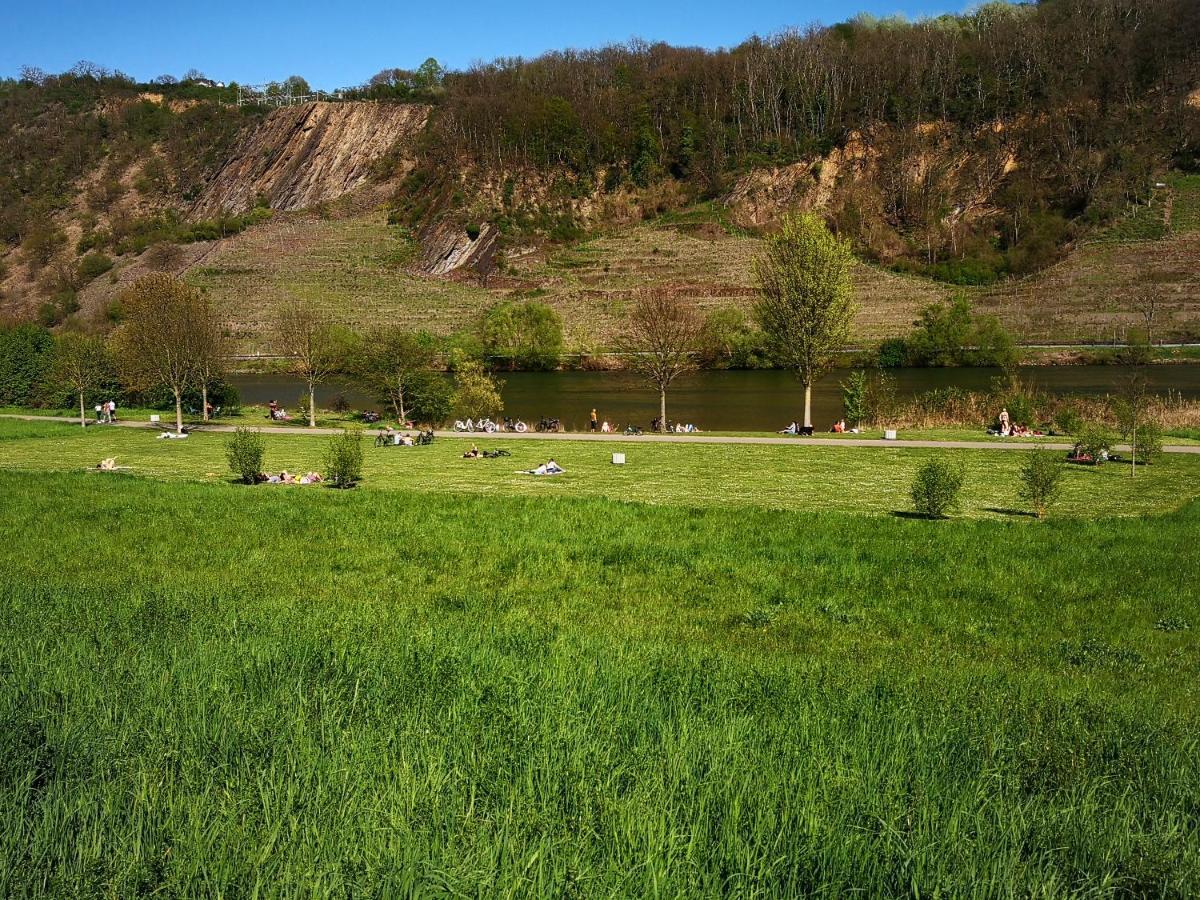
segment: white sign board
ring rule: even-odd
[[[624,465],[626,462],[626,455],[623,453],[612,453],[612,463],[615,465]]]

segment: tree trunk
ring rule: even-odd
[[[182,434],[182,414],[181,391],[177,388],[173,390],[175,402],[176,424],[176,434]]]
[[[660,389],[660,413],[659,432],[665,432],[667,427],[666,412],[666,393],[665,389]]]
[[[81,427],[86,427],[86,418],[84,398],[84,392],[81,390],[79,394],[80,406],[80,417]]]
[[[806,382],[804,386],[804,426],[808,428],[812,427],[811,409],[812,391],[812,383]]]
[[[315,388],[314,384],[311,380],[309,383],[309,395],[308,418],[309,427],[315,427]]]
[[[207,396],[207,383],[203,381],[201,386],[202,398],[202,420],[206,422],[210,419],[209,418]]]

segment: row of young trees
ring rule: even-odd
[[[804,426],[812,427],[811,401],[813,384],[830,368],[847,341],[855,309],[851,282],[852,252],[848,242],[833,235],[818,216],[803,214],[785,219],[780,229],[766,239],[765,251],[754,263],[754,275],[761,295],[755,314],[771,355],[782,367],[795,371],[804,392]],[[620,343],[632,369],[642,372],[659,393],[660,406],[659,427],[666,428],[666,398],[669,387],[680,375],[697,367],[699,358],[695,350],[703,335],[704,323],[694,305],[679,294],[663,290],[646,294],[635,304]]]
[[[229,347],[222,327],[205,295],[178,279],[156,273],[140,279],[122,294],[123,322],[110,339],[70,331],[56,339],[52,380],[78,399],[81,424],[87,424],[87,396],[118,374],[126,387],[140,391],[165,390],[173,400],[176,430],[182,433],[184,395],[198,391],[203,418],[209,415],[208,390],[221,379]],[[854,309],[850,286],[851,252],[846,242],[833,236],[817,217],[804,215],[786,221],[754,267],[762,296],[756,315],[774,358],[797,373],[805,394],[804,424],[811,425],[811,388],[846,342]],[[335,374],[351,373],[389,407],[397,420],[441,421],[452,411],[449,389],[440,371],[444,366],[440,345],[432,336],[389,325],[361,337],[338,325],[312,303],[294,299],[278,314],[277,347],[306,387],[308,426],[316,426],[316,387]],[[704,323],[693,301],[668,290],[645,293],[632,308],[620,343],[633,369],[644,374],[660,393],[660,423],[665,427],[667,390],[680,375],[696,367]],[[463,408],[492,415],[500,408],[497,388],[480,361],[467,359],[456,362],[457,395]],[[530,345],[529,332],[557,333],[533,305],[500,308],[500,314],[484,320],[507,340],[523,346]]]
[[[120,380],[126,389],[143,392],[165,389],[173,399],[176,431],[183,432],[183,397],[190,388],[199,391],[203,417],[208,419],[208,389],[222,377],[226,351],[224,333],[206,297],[182,282],[167,275],[155,274],[142,278],[122,295],[125,321],[109,340],[90,334],[66,331],[55,339],[47,382],[58,389],[71,392],[78,401],[81,425],[87,425],[86,399],[89,395]]]

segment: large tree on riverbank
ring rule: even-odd
[[[141,278],[121,295],[124,321],[115,338],[120,368],[128,384],[141,391],[163,386],[170,391],[174,400],[176,433],[182,433],[182,397],[187,387],[199,384],[197,336],[206,328],[207,307],[195,289],[168,274],[156,273]]]
[[[305,381],[308,397],[307,419],[309,427],[315,427],[315,386],[336,372],[344,364],[343,355],[345,344],[330,321],[310,302],[294,298],[281,312],[278,319],[278,334],[281,352],[290,359],[290,372]]]
[[[381,401],[389,404],[402,426],[413,412],[414,401],[431,380],[440,377],[434,370],[437,360],[437,348],[435,340],[427,333],[415,333],[396,326],[390,326],[369,334],[355,355],[353,367],[357,376]]]
[[[102,337],[74,332],[66,332],[55,339],[50,377],[51,383],[64,389],[68,389],[79,399],[80,425],[85,427],[87,422],[85,399],[88,393],[97,391],[113,371],[112,359]]]
[[[785,217],[779,230],[768,237],[762,255],[755,261],[753,271],[761,296],[757,309],[758,318],[770,351],[778,364],[795,372],[804,387],[804,425],[811,428],[811,395],[814,382],[833,365],[835,354],[844,348],[855,310],[850,275],[853,258],[849,243],[832,234],[821,219],[811,213]]]
[[[695,368],[698,363],[696,351],[699,343],[703,323],[692,301],[668,290],[655,290],[642,294],[633,307],[624,333],[621,338],[621,349],[627,354],[629,367],[644,375],[658,391],[660,400],[659,431],[666,428],[666,395],[669,387],[677,377]]]

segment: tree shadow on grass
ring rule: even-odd
[[[934,517],[913,511],[897,511],[889,513],[894,517],[905,519],[929,521],[936,521],[948,519],[948,516]]]
[[[1008,508],[990,507],[986,507],[983,511],[1005,516],[1016,517],[1037,518],[1037,515],[1033,512],[1025,510],[1020,510]]]

